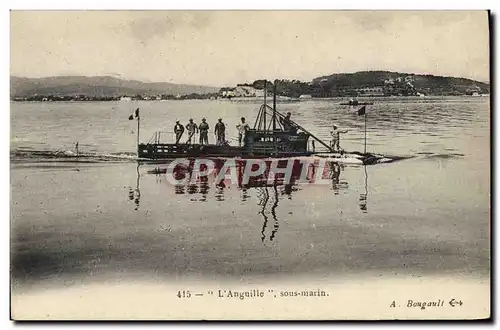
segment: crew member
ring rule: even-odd
[[[206,119],[202,117],[202,121],[199,126],[200,138],[200,145],[208,145],[208,134],[209,126],[207,122],[206,124]]]
[[[216,137],[216,144],[221,146],[225,144],[225,125],[222,121],[222,118],[219,118],[217,123],[216,124],[214,129]]]
[[[246,132],[250,129],[249,125],[246,122],[244,117],[241,117],[241,123],[236,126],[236,127],[238,130],[238,138],[240,148],[243,140],[243,143],[246,135]]]
[[[178,144],[185,130],[183,125],[178,121],[176,121],[176,123],[174,127],[174,132],[176,136],[176,142],[174,143]]]
[[[188,132],[188,139],[186,143],[189,144],[193,143],[192,142],[192,138],[194,135],[194,134],[198,132],[198,128],[196,124],[194,123],[192,117],[191,119],[190,117],[189,122],[186,126],[186,128]]]
[[[343,134],[349,132],[346,130],[342,131],[338,129],[338,128],[334,123],[333,128],[333,129],[330,133],[332,137],[331,143],[331,147],[334,152],[336,151],[339,152],[344,150],[339,146],[340,141],[340,134]]]
[[[290,132],[294,134],[296,133],[297,129],[297,128],[293,123],[291,119],[291,114],[289,111],[286,116],[284,118],[280,118],[281,125],[283,126],[283,130],[286,132]]]
[[[289,111],[286,116],[284,118],[280,118],[280,121],[283,127],[283,130],[286,131],[290,131],[292,129],[292,125],[290,117],[291,117],[291,113]]]

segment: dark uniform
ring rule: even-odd
[[[174,132],[176,136],[176,142],[174,143],[178,144],[184,132],[184,126],[177,121],[175,126],[174,127]]]
[[[283,127],[283,130],[286,131],[291,131],[292,129],[292,125],[290,117],[291,117],[291,113],[289,111],[284,119],[283,117],[280,121]]]
[[[291,119],[291,114],[289,111],[285,117],[280,119],[281,124],[283,127],[283,129],[285,132],[289,132],[293,134],[296,134],[298,129]]]
[[[208,145],[208,134],[209,126],[206,122],[206,119],[204,118],[203,117],[202,122],[199,126],[200,138],[200,144],[203,145],[205,144]]]
[[[218,119],[220,120],[216,123],[214,130],[216,135],[217,140],[216,144],[219,145],[224,145],[225,143],[225,125],[222,121],[222,119]]]

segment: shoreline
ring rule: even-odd
[[[78,103],[82,102],[86,103],[91,102],[114,102],[127,104],[133,102],[155,102],[178,101],[232,101],[236,102],[243,101],[263,101],[264,97],[240,97],[230,98],[221,97],[217,98],[178,98],[154,100],[144,99],[134,99],[125,101],[117,99],[103,99],[81,100],[76,99],[58,100],[22,100],[10,99],[10,102],[21,103],[55,103],[53,102],[62,103]],[[414,95],[402,96],[361,96],[357,97],[358,100],[371,99],[422,99],[445,98],[469,98],[473,99],[490,98],[490,94],[476,95],[478,96],[470,95],[434,95],[418,96]],[[282,97],[277,97],[277,102],[304,102],[320,100],[324,101],[350,98],[350,96],[337,96],[335,97],[315,97],[306,99]],[[272,103],[272,97],[268,97],[268,104]]]

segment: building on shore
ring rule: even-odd
[[[251,86],[239,85],[233,88],[222,88],[219,92],[219,96],[222,97],[228,98],[237,97],[263,97],[264,95],[264,91],[260,89],[256,89]]]
[[[358,88],[354,89],[357,94],[361,96],[383,96],[384,94],[384,87],[382,86],[374,86],[370,87]]]

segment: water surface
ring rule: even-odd
[[[364,274],[407,278],[432,275],[485,278],[489,276],[490,250],[490,114],[488,98],[455,97],[451,98],[383,98],[367,109],[368,151],[411,158],[389,164],[362,166],[331,164],[330,185],[272,185],[264,187],[230,185],[221,187],[201,182],[192,185],[174,186],[159,171],[165,164],[139,164],[133,160],[137,126],[127,118],[138,106],[141,110],[141,141],[146,141],[158,130],[166,131],[165,138],[169,140],[176,119],[186,123],[190,116],[198,121],[204,116],[212,126],[220,116],[228,126],[230,139],[236,137],[235,126],[242,115],[253,125],[260,104],[254,102],[208,101],[124,102],[11,103],[11,268],[14,287],[31,290],[51,279],[62,285],[73,285],[88,280],[139,278],[163,280],[187,277],[203,279],[239,279],[250,281],[262,278],[303,276],[333,278]],[[341,99],[278,103],[280,112],[291,112],[293,119],[319,137],[327,139],[332,122],[348,131],[340,142],[345,150],[363,151],[364,118],[357,115],[357,109],[339,105]],[[62,155],[71,153],[77,140],[83,156],[76,160]]]

